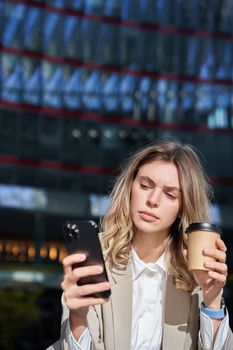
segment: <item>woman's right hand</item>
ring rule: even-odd
[[[67,306],[70,310],[76,310],[87,308],[86,312],[88,311],[88,307],[92,305],[100,304],[104,304],[107,300],[102,298],[91,297],[90,295],[97,292],[109,290],[111,286],[109,282],[103,282],[95,284],[82,285],[78,286],[78,282],[80,278],[98,274],[102,273],[103,269],[102,267],[97,265],[95,266],[78,267],[74,269],[71,267],[75,264],[82,262],[86,260],[86,256],[83,254],[73,254],[66,257],[63,261],[64,277],[61,286],[63,290],[64,294],[65,301]]]
[[[90,296],[92,294],[97,292],[109,290],[111,286],[109,282],[103,282],[95,284],[79,285],[78,286],[78,282],[81,278],[102,273],[103,269],[100,265],[73,268],[71,267],[75,264],[80,263],[86,260],[86,256],[82,254],[73,254],[64,258],[63,262],[64,276],[63,280],[61,284],[63,291],[65,302],[70,311],[70,327],[74,337],[78,340],[83,332],[87,326],[87,316],[88,310],[91,305],[103,304],[107,302],[107,300],[103,298],[98,298]]]

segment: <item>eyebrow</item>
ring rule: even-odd
[[[181,192],[181,189],[175,186],[171,186],[165,185],[164,188],[167,191],[174,191]],[[155,183],[150,177],[146,176],[140,176],[140,180],[145,180],[152,184],[156,184]]]
[[[181,192],[181,189],[175,186],[164,186],[164,188],[168,191],[176,191]]]

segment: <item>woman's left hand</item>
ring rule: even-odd
[[[220,238],[216,242],[216,249],[210,248],[205,248],[203,251],[203,255],[206,256],[211,257],[215,259],[215,261],[204,262],[204,267],[210,271],[194,271],[194,276],[197,282],[202,289],[203,295],[203,299],[205,306],[210,308],[217,309],[221,308],[221,302],[222,290],[225,284],[226,284],[227,276],[226,253],[227,249],[224,243]]]

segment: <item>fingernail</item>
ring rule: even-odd
[[[97,266],[96,269],[96,271],[101,273],[103,271],[103,267],[101,266]]]

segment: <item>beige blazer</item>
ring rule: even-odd
[[[132,293],[132,271],[130,263],[126,270],[122,271],[116,270],[109,274],[109,278],[112,285],[112,294],[109,302],[102,306],[91,307],[88,316],[88,326],[92,336],[93,342],[92,350],[129,350],[131,341]],[[198,339],[199,321],[199,316],[200,292],[189,293],[176,288],[172,276],[168,275],[166,286],[162,350],[205,350]],[[65,332],[68,315],[68,310],[63,301],[63,314],[60,340],[46,350],[69,350],[66,340]],[[233,350],[233,336],[229,328],[228,337],[222,350]]]

